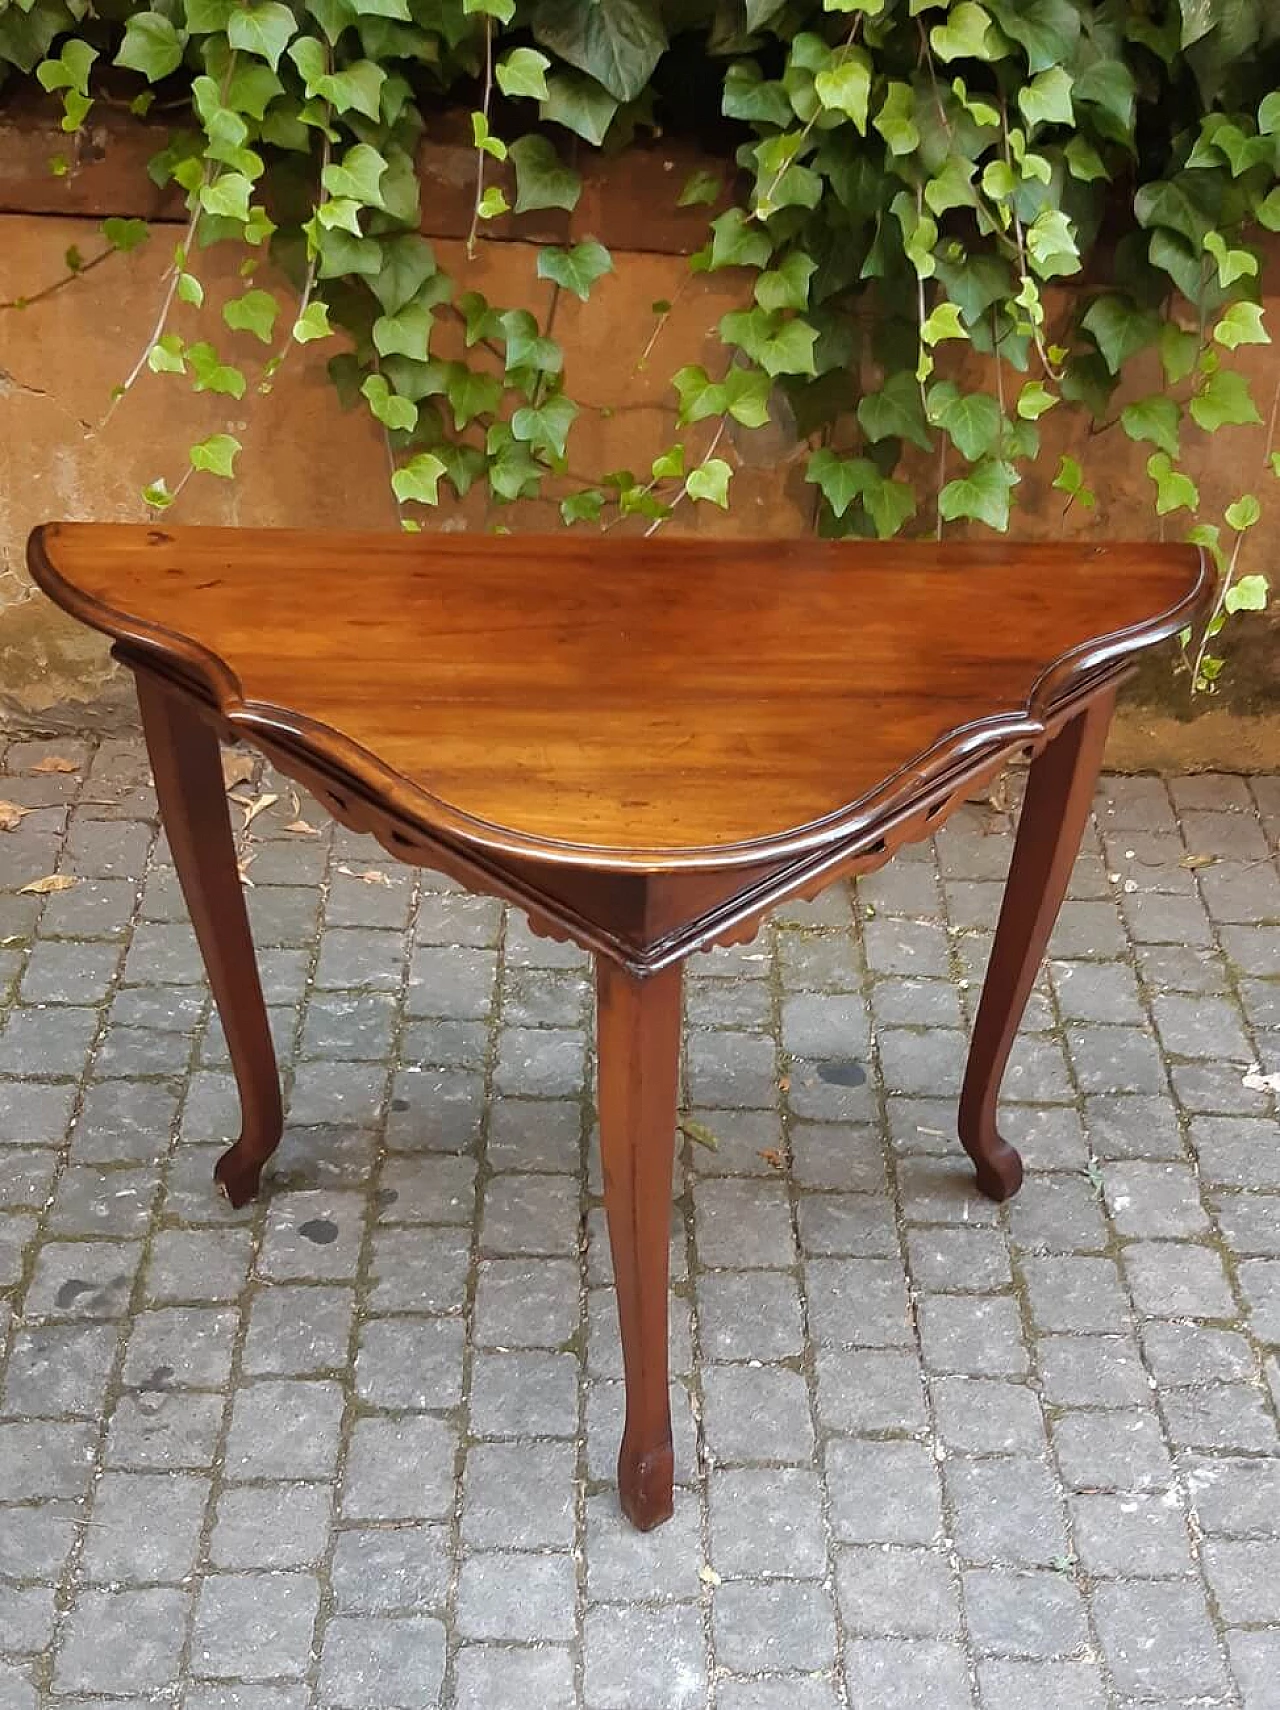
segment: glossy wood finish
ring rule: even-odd
[[[958,1124],[960,1140],[975,1163],[978,1186],[989,1197],[999,1202],[1013,1195],[1022,1183],[1020,1155],[997,1133],[997,1108],[1000,1086],[1012,1047],[1068,884],[1088,818],[1115,699],[1114,689],[1099,694],[1050,740],[1032,763],[1020,816],[1014,852],[975,1024],[959,1105]]]
[[[984,1192],[1001,1199],[1017,1189],[1022,1166],[995,1126],[1000,1079],[1077,849],[1116,687],[1132,654],[1192,622],[1211,596],[1204,561],[1189,547],[926,546],[846,543],[369,536],[54,524],[32,535],[28,558],[38,583],[66,609],[115,638],[116,653],[136,672],[163,815],[231,1048],[244,1112],[243,1133],[217,1170],[236,1204],[251,1195],[280,1131],[278,1086],[218,769],[215,733],[248,738],[348,826],[372,833],[395,858],[430,866],[525,908],[536,931],[580,942],[597,957],[601,1142],[628,1395],[618,1483],[627,1516],[646,1529],[671,1513],[672,1472],[667,1363],[667,1248],[678,1067],[681,963],[694,950],[750,938],[773,905],[882,866],[902,843],[926,837],[1017,753],[1037,754],[963,1090],[959,1128]]]
[[[681,971],[679,965],[642,980],[602,958],[597,969],[598,1104],[604,1196],[613,1258],[626,1383],[626,1416],[618,1464],[619,1499],[625,1513],[638,1528],[649,1531],[672,1513],[673,1457],[668,1388],[668,1263],[681,1015]]]
[[[190,700],[144,670],[136,672],[138,698],[159,805],[175,867],[221,1019],[241,1103],[241,1136],[216,1164],[215,1178],[233,1206],[242,1206],[256,1195],[262,1168],[282,1137],[283,1117],[277,1067],[236,859],[216,731]]]

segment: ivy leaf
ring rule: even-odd
[[[462,361],[447,364],[445,391],[454,416],[455,429],[460,432],[473,420],[482,415],[495,415],[501,401],[503,389],[502,382],[494,376],[471,370]]]
[[[1069,502],[1077,500],[1085,509],[1092,509],[1096,502],[1096,498],[1092,490],[1085,484],[1082,467],[1076,459],[1064,454],[1061,457],[1058,471],[1052,483],[1053,488],[1067,493]]]
[[[1160,322],[1156,314],[1140,308],[1130,297],[1115,294],[1109,294],[1098,297],[1083,317],[1081,324],[1092,336],[1112,373],[1117,373],[1127,359],[1152,343],[1159,336]]]
[[[538,276],[549,280],[572,292],[581,300],[586,301],[594,284],[602,277],[613,270],[612,258],[605,247],[593,239],[588,239],[567,250],[544,248],[539,251],[536,267]]]
[[[867,487],[863,502],[876,527],[878,538],[885,539],[894,537],[917,509],[916,495],[910,484],[899,480],[879,477]]]
[[[334,331],[330,323],[327,304],[320,299],[313,299],[295,320],[291,335],[295,342],[304,344],[315,341],[330,335]]]
[[[124,38],[115,60],[116,64],[138,72],[153,83],[169,75],[181,64],[185,39],[177,30],[169,18],[156,11],[146,11],[132,15],[126,25]]]
[[[331,162],[322,172],[322,184],[332,197],[347,198],[368,206],[382,207],[379,185],[388,167],[387,160],[378,150],[367,144],[358,144],[346,151],[340,162]]]
[[[659,481],[666,479],[682,479],[685,473],[684,445],[678,442],[666,452],[655,458],[651,465],[651,473],[654,480]]]
[[[835,516],[842,519],[853,501],[864,493],[871,482],[879,478],[875,465],[865,458],[843,458],[825,446],[812,454],[808,462],[805,478],[807,482],[817,485]]]
[[[199,391],[210,391],[240,399],[247,388],[244,374],[234,366],[221,363],[212,345],[205,341],[187,347],[186,356],[191,366],[194,390]]]
[[[1214,341],[1233,351],[1242,344],[1267,344],[1271,341],[1263,323],[1263,308],[1256,303],[1241,301],[1231,305],[1224,313],[1213,331]]]
[[[438,272],[433,250],[427,241],[416,234],[406,234],[385,241],[381,251],[381,266],[370,283],[385,313],[393,314],[416,296],[424,282]]]
[[[1027,421],[1036,421],[1056,405],[1060,401],[1058,397],[1051,393],[1042,381],[1034,380],[1026,383],[1021,390],[1016,407],[1017,417]]]
[[[619,100],[593,79],[577,71],[565,70],[554,74],[547,79],[548,93],[539,110],[544,121],[557,123],[583,138],[594,146],[602,145],[619,105]]]
[[[562,520],[568,526],[580,521],[595,522],[599,520],[604,505],[604,494],[598,489],[587,489],[561,500],[560,511]]]
[[[535,39],[562,60],[591,76],[621,102],[634,101],[645,89],[668,42],[658,8],[638,0],[592,0],[588,5],[579,0],[539,0],[533,11],[532,26]]]
[[[261,289],[251,289],[240,297],[229,300],[223,305],[222,316],[228,327],[235,331],[247,331],[265,344],[271,343],[274,326],[279,310],[279,304],[272,293]]]
[[[248,221],[250,212],[249,201],[253,187],[251,181],[243,173],[224,171],[213,182],[202,187],[199,194],[200,205],[207,213],[236,221],[243,224]]]
[[[1257,523],[1261,515],[1261,507],[1255,495],[1246,494],[1226,508],[1224,515],[1225,520],[1230,527],[1238,533],[1242,533]]]
[[[805,310],[809,303],[809,284],[818,264],[803,252],[793,251],[777,268],[763,273],[756,280],[754,294],[757,302],[767,311],[786,309]]]
[[[706,169],[699,169],[692,173],[684,185],[677,200],[677,206],[682,207],[711,204],[717,200],[721,193],[723,186],[720,174]]]
[[[958,306],[948,301],[938,303],[920,327],[920,337],[923,343],[931,347],[947,339],[967,339],[968,335],[963,323]]]
[[[1074,117],[1072,98],[1072,79],[1059,64],[1038,73],[1018,92],[1018,101],[1029,127],[1044,123],[1072,124]]]
[[[428,356],[434,321],[430,308],[415,300],[404,305],[393,315],[383,315],[374,321],[371,334],[375,348],[381,356],[402,355],[418,361],[425,360]]]
[[[1110,175],[1101,157],[1091,143],[1080,134],[1076,134],[1068,141],[1064,153],[1068,168],[1074,178],[1083,182],[1090,182],[1100,179],[1108,179]]]
[[[728,488],[732,472],[729,464],[721,459],[713,458],[705,461],[689,474],[686,484],[688,495],[695,500],[708,501],[723,509],[728,510]]]
[[[142,489],[141,495],[145,503],[152,509],[164,510],[174,502],[175,495],[169,490],[163,476]]]
[[[982,393],[962,393],[952,381],[941,381],[930,390],[928,401],[928,419],[946,432],[958,451],[970,462],[974,462],[996,449],[1003,423],[997,399]]]
[[[991,0],[991,8],[1003,31],[1022,46],[1027,54],[1029,72],[1036,74],[1051,67],[1068,65],[1073,58],[1080,33],[1080,14],[1070,0]]]
[[[1199,350],[1199,342],[1195,333],[1179,327],[1173,321],[1166,321],[1161,326],[1159,338],[1160,355],[1166,381],[1170,385],[1175,385],[1191,373],[1195,365]]]
[[[204,288],[197,277],[183,270],[177,277],[177,294],[180,300],[196,307],[202,307],[204,300]]]
[[[1258,258],[1248,250],[1229,248],[1219,231],[1210,231],[1204,238],[1204,249],[1213,256],[1217,264],[1219,283],[1225,289],[1243,277],[1256,277],[1258,270]]]
[[[1192,399],[1189,406],[1192,417],[1203,430],[1211,433],[1226,425],[1259,424],[1262,419],[1255,406],[1246,376],[1236,371],[1220,369],[1209,376],[1199,394]]]
[[[873,443],[891,437],[906,438],[926,452],[934,447],[926,425],[920,390],[912,374],[903,369],[889,374],[879,393],[863,396],[857,407],[858,420],[867,436]]]
[[[499,61],[495,69],[496,81],[503,94],[509,97],[526,97],[542,101],[548,98],[548,88],[545,74],[552,63],[547,56],[533,49],[521,47],[512,50]]]
[[[281,56],[297,30],[297,22],[291,8],[277,0],[250,0],[247,4],[238,5],[232,9],[227,27],[228,42],[232,49],[246,52],[267,61],[273,71],[277,69]]]
[[[553,207],[571,210],[577,205],[581,192],[581,181],[578,174],[563,164],[553,144],[544,137],[531,132],[511,144],[509,152],[516,169],[517,191],[515,211],[519,213]]]
[[[409,431],[415,426],[417,419],[417,407],[409,399],[393,395],[385,378],[380,373],[368,375],[360,389],[369,404],[372,414],[389,429]]]
[[[672,383],[679,398],[679,420],[682,425],[688,425],[725,412],[724,385],[711,381],[705,369],[699,365],[687,365],[673,374]]]
[[[143,219],[112,216],[102,220],[101,230],[104,238],[112,249],[129,254],[149,238],[150,232],[147,222]]]
[[[1263,611],[1268,603],[1269,585],[1267,577],[1258,573],[1241,577],[1224,595],[1224,608],[1233,614],[1240,611]]]
[[[185,374],[184,343],[180,335],[174,332],[167,332],[155,341],[148,352],[147,359],[148,367],[155,373],[169,372]]]
[[[1101,124],[1102,131],[1114,141],[1127,144],[1133,135],[1136,85],[1130,68],[1120,60],[1100,58],[1076,76],[1073,88],[1074,102],[1091,105],[1099,109],[1093,120],[1097,124],[1102,114],[1111,122]]]
[[[529,369],[550,374],[559,373],[563,366],[563,352],[559,344],[547,337],[541,335],[538,323],[532,314],[525,310],[512,310],[499,315],[500,329],[506,341],[506,370]]]
[[[765,267],[772,252],[772,241],[761,225],[748,219],[740,208],[732,208],[711,222],[712,240],[709,268],[714,271],[727,266]]]
[[[1158,451],[1149,458],[1146,467],[1147,473],[1156,485],[1156,514],[1163,516],[1182,507],[1195,512],[1200,505],[1200,495],[1193,481],[1181,471],[1174,468],[1168,453]]]
[[[234,436],[224,433],[217,433],[189,448],[189,458],[192,469],[207,472],[226,479],[233,479],[235,458],[242,448],[241,444]]]
[[[915,94],[908,83],[896,79],[889,83],[881,108],[873,123],[894,156],[903,156],[913,154],[920,145],[920,134],[915,121]]]
[[[952,6],[945,23],[936,25],[930,30],[930,42],[935,53],[945,62],[964,57],[982,60],[989,59],[988,42],[991,20],[987,12],[971,0],[960,0],[959,4]]]
[[[394,494],[400,502],[413,502],[432,507],[438,505],[438,481],[447,473],[446,466],[438,457],[429,452],[420,452],[393,473],[391,483]]]
[[[818,73],[814,81],[814,90],[824,110],[841,112],[851,119],[859,134],[866,135],[872,73],[871,61],[862,50],[851,47],[837,64]]]
[[[533,447],[546,449],[556,458],[564,458],[568,433],[579,412],[578,405],[560,392],[550,397],[538,408],[526,406],[516,411],[511,419],[511,429],[515,439],[528,443]]]
[[[510,211],[510,206],[502,189],[497,186],[490,186],[484,190],[477,205],[478,218],[486,220],[498,218]]]
[[[938,498],[939,515],[945,520],[970,519],[980,521],[998,532],[1008,531],[1010,494],[1020,478],[1009,464],[994,458],[988,458],[974,466],[967,474],[943,487]]]
[[[756,429],[766,425],[770,418],[768,408],[771,386],[768,374],[734,365],[728,372],[720,388],[723,411],[745,427]]]
[[[720,335],[726,343],[739,347],[770,376],[782,374],[812,375],[817,372],[813,352],[817,337],[816,329],[800,319],[784,320],[758,307],[747,311],[733,311],[723,316],[719,324]]]
[[[468,15],[479,14],[491,17],[503,24],[509,24],[515,16],[516,7],[515,0],[463,0],[463,12]]]
[[[1153,443],[1172,458],[1179,456],[1179,408],[1174,400],[1161,394],[1155,394],[1125,406],[1121,414],[1121,423],[1126,434],[1132,440]]]

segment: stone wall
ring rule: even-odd
[[[269,396],[250,389],[242,402],[192,393],[185,381],[147,373],[110,414],[111,392],[149,340],[181,211],[160,197],[145,177],[144,161],[156,144],[140,130],[92,132],[77,170],[52,180],[46,162],[66,141],[32,123],[0,125],[0,304],[27,297],[28,307],[0,311],[0,719],[17,727],[54,729],[130,717],[129,697],[100,640],[67,621],[30,587],[23,565],[23,543],[31,525],[48,517],[140,519],[142,485],[162,474],[174,485],[191,441],[225,428],[244,441],[237,482],[194,478],[170,514],[176,522],[396,528],[381,434],[363,412],[341,413],[324,369],[332,344],[293,349]],[[585,408],[572,440],[586,469],[641,469],[676,434],[668,376],[683,363],[721,361],[715,325],[743,296],[743,280],[722,274],[689,282],[684,256],[701,242],[706,210],[671,211],[692,157],[666,148],[624,157],[586,185],[572,236],[592,232],[612,247],[617,271],[598,285],[588,305],[560,294],[554,332],[565,346],[568,390]],[[1280,766],[1280,689],[1276,681],[1276,623],[1272,618],[1239,625],[1225,691],[1193,708],[1163,659],[1145,673],[1119,721],[1111,758],[1118,765]],[[560,213],[509,224],[468,265],[461,240],[469,217],[470,152],[445,136],[423,150],[425,224],[444,266],[501,304],[537,304],[551,288],[535,277],[536,244],[570,236]],[[1066,517],[1046,475],[1028,475],[1021,491],[1018,527],[1026,538],[1155,536],[1142,449],[1111,429],[1102,457],[1082,424],[1058,410],[1041,423],[1048,443],[1082,457],[1098,488],[1098,508]],[[732,534],[794,534],[810,527],[814,504],[793,439],[774,427],[738,438],[733,510],[687,509],[669,527]],[[1209,517],[1248,483],[1265,492],[1261,428],[1195,469]],[[62,290],[39,294],[63,275],[69,245],[88,260],[102,248],[98,221],[112,212],[156,219],[152,240],[130,256],[113,255]],[[477,528],[496,522],[524,531],[558,526],[552,500],[495,508],[477,493],[440,514],[438,527]],[[202,255],[198,268],[213,301],[241,289],[237,255]],[[1270,398],[1280,380],[1280,357],[1267,348],[1248,352],[1257,396]],[[640,364],[659,298],[675,305],[648,363]],[[239,334],[238,358],[252,378],[259,345]],[[968,383],[989,381],[972,355]]]

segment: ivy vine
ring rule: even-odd
[[[1193,683],[1210,688],[1223,666],[1213,640],[1233,613],[1264,608],[1269,582],[1248,562],[1280,455],[1273,447],[1280,395],[1258,401],[1233,357],[1242,346],[1270,343],[1261,295],[1265,234],[1280,231],[1280,7],[1266,0],[241,0],[0,0],[0,84],[33,79],[59,103],[68,145],[50,169],[68,172],[79,134],[100,102],[178,119],[150,174],[185,195],[188,221],[168,267],[154,327],[115,396],[152,370],[233,400],[270,386],[295,345],[333,340],[330,371],[344,404],[368,409],[385,432],[404,527],[480,482],[499,503],[553,492],[566,524],[659,526],[682,504],[730,505],[737,438],[783,413],[798,426],[823,534],[937,533],[960,520],[1007,531],[1025,472],[1042,461],[1040,418],[1055,407],[1087,413],[1100,468],[1116,433],[1141,444],[1161,527],[1204,545],[1221,571],[1217,607],[1203,635],[1183,642]],[[623,148],[668,124],[688,79],[713,92],[726,171],[698,171],[678,193],[682,205],[721,205],[690,274],[734,270],[743,300],[719,324],[723,361],[670,376],[682,436],[642,471],[576,472],[589,445],[548,313],[498,303],[442,270],[421,228],[417,154],[426,114],[445,104],[469,110],[475,171],[470,256],[499,217],[577,206],[588,151]],[[1199,438],[1263,425],[1266,454],[1218,521],[1205,517],[1187,464]],[[175,303],[203,308],[202,254],[224,241],[243,246],[243,289],[190,341],[172,326]],[[615,263],[599,241],[541,248],[537,276],[585,301]],[[164,510],[195,473],[232,478],[241,446],[229,430],[192,445],[183,473],[151,483],[145,502]],[[67,253],[67,280],[157,237],[139,220],[106,220],[99,254]],[[1067,509],[1093,505],[1095,472],[1062,455],[1051,478]],[[965,344],[987,359],[991,389],[962,386],[943,346]],[[432,354],[444,319],[463,327],[464,359]],[[1156,383],[1121,406],[1115,396],[1131,365]],[[657,354],[670,304],[658,304],[645,356]]]

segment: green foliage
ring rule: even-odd
[[[148,370],[232,401],[268,387],[295,344],[333,340],[331,371],[343,402],[367,408],[389,437],[397,500],[428,508],[483,482],[500,503],[554,491],[566,524],[661,523],[680,502],[730,505],[736,436],[773,420],[799,423],[821,532],[889,537],[906,528],[1011,527],[1023,474],[1044,464],[1039,421],[1049,412],[1090,419],[1086,467],[1069,454],[1042,468],[1067,510],[1092,508],[1116,435],[1142,445],[1156,514],[1212,552],[1223,577],[1213,633],[1233,614],[1265,606],[1268,580],[1240,561],[1260,549],[1273,471],[1274,400],[1253,397],[1243,358],[1271,339],[1262,305],[1260,233],[1280,230],[1280,10],[1272,0],[311,0],[154,0],[138,7],[73,0],[0,0],[0,76],[34,78],[74,134],[101,98],[176,112],[177,132],[151,165],[152,179],[185,195],[189,222],[168,270],[157,328],[124,388]],[[719,323],[723,357],[671,375],[683,440],[654,459],[649,476],[575,471],[590,452],[550,318],[561,293],[590,301],[615,264],[605,246],[580,232],[537,255],[538,288],[526,305],[491,303],[470,278],[446,276],[423,237],[415,159],[427,113],[446,100],[470,112],[475,155],[472,251],[495,219],[577,209],[586,154],[692,119],[728,127],[726,160],[672,185],[672,204],[714,214],[692,270],[722,272],[738,303]],[[1188,472],[1218,434],[1226,457],[1265,476],[1211,523]],[[211,242],[244,245],[243,290],[221,306],[206,303],[198,259]],[[239,442],[216,433],[193,448],[177,487],[151,482],[146,503],[164,509],[194,471],[231,477]],[[673,112],[665,90],[714,87],[720,114]],[[104,221],[104,244],[123,253],[147,240],[144,221]],[[264,289],[252,277],[267,250],[293,287]],[[1222,668],[1202,643],[1190,666],[1202,687]],[[640,362],[659,360],[666,303]],[[68,251],[69,280],[90,263]]]

